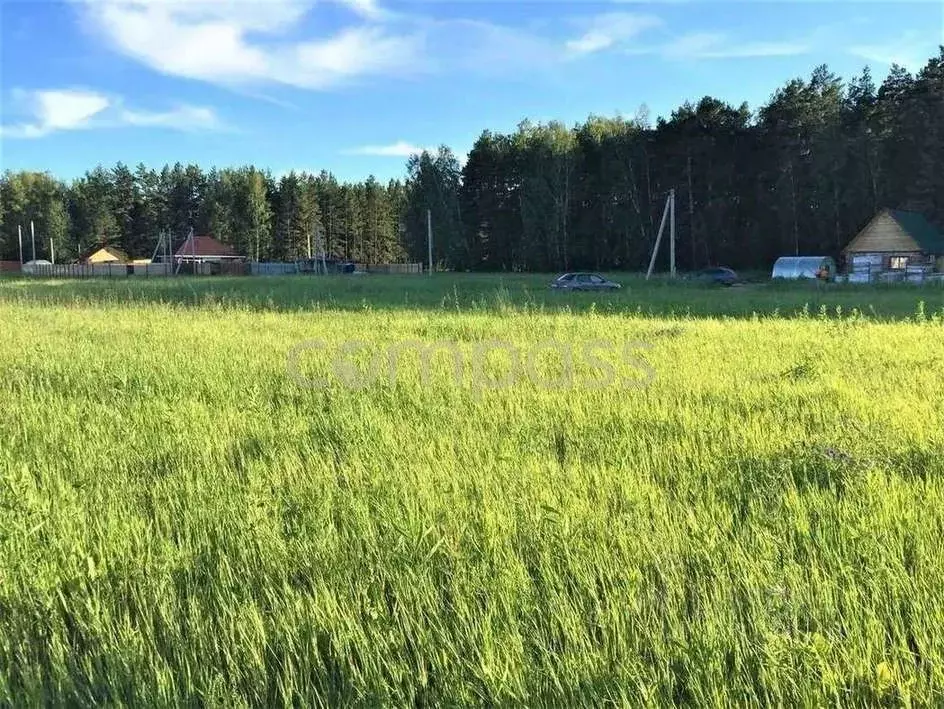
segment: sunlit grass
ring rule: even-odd
[[[836,291],[817,301],[808,290],[774,288],[756,317],[723,318],[722,300],[741,296],[705,288],[632,285],[617,297],[583,296],[562,304],[540,289],[541,279],[438,278],[435,285],[409,281],[224,280],[156,285],[0,285],[0,704],[404,705],[408,704],[647,705],[937,705],[944,701],[944,387],[944,330],[936,291]],[[500,340],[528,353],[540,343],[643,342],[638,358],[656,372],[648,387],[546,387],[524,375],[508,388],[490,390],[466,365],[456,381],[447,358],[437,356],[425,381],[416,358],[405,358],[395,375],[354,390],[332,376],[331,354],[353,339],[365,343],[357,364],[402,342],[454,342],[468,364],[477,345]],[[285,369],[291,348],[315,339],[325,348],[307,351],[300,367],[328,383],[301,388]],[[704,317],[660,315],[666,303],[687,302]],[[610,358],[619,372],[631,378],[640,364]]]
[[[603,296],[591,293],[564,293],[548,290],[551,274],[443,274],[429,276],[336,276],[162,278],[38,279],[0,277],[0,301],[25,300],[49,305],[130,304],[176,304],[197,308],[218,307],[278,311],[361,311],[372,308],[386,310],[489,311],[511,306],[517,311],[588,312],[631,314],[647,317],[748,317],[753,314],[792,317],[805,311],[815,315],[824,307],[830,315],[858,311],[874,319],[896,319],[913,316],[920,301],[929,315],[944,313],[944,287],[940,284],[910,285],[906,284],[862,285],[759,281],[732,288],[713,287],[681,279],[673,282],[663,276],[647,281],[637,274],[608,274],[624,286],[621,291]]]

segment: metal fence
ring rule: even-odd
[[[423,274],[423,263],[393,263],[391,264],[371,264],[366,266],[365,269],[368,273],[391,274]]]
[[[296,274],[299,273],[299,265],[293,262],[289,263],[283,262],[250,262],[250,275],[257,276],[275,276]]]
[[[171,263],[152,263],[150,264],[72,264],[34,265],[24,268],[24,274],[40,277],[83,278],[125,278],[129,277],[146,278],[155,278],[173,276],[177,270],[175,265]],[[199,275],[208,275],[212,272],[209,264],[196,264],[196,267],[186,263],[184,267],[189,274],[195,271]]]
[[[298,261],[300,262],[251,262],[250,267],[250,275],[261,275],[268,276],[287,275],[299,273],[316,273],[322,270],[318,262]],[[392,263],[390,264],[379,264],[357,265],[357,270],[378,274],[423,274],[423,263]],[[327,273],[344,273],[344,263],[332,262],[327,264]]]
[[[122,278],[130,276],[158,277],[170,275],[173,273],[171,264],[144,264],[140,265],[128,264],[58,264],[54,265],[34,265],[24,269],[25,274],[43,277],[91,278]]]

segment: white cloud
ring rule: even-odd
[[[369,19],[376,20],[387,16],[386,11],[382,10],[376,0],[341,0],[342,4],[346,5],[358,14]]]
[[[442,20],[425,15],[388,10],[375,0],[330,0],[351,10],[352,24],[327,32],[317,32],[318,9],[329,0],[93,0],[76,0],[87,25],[118,52],[162,73],[254,92],[261,86],[281,85],[314,90],[327,89],[367,77],[408,77],[431,72],[510,75],[545,68],[565,57],[560,41],[532,27],[515,27],[462,18]]]
[[[627,50],[630,54],[655,54],[671,60],[681,60],[779,57],[800,55],[810,52],[810,43],[806,41],[740,41],[722,33],[694,32],[679,37],[661,46],[638,48]]]
[[[439,19],[427,15],[387,10],[385,0],[75,0],[87,24],[118,52],[164,74],[217,84],[252,95],[276,85],[320,91],[370,77],[406,77],[434,72],[439,74],[493,76],[520,81],[541,73],[552,74],[561,62],[612,49],[673,59],[716,59],[728,57],[784,56],[803,53],[808,47],[797,42],[736,42],[722,34],[694,33],[673,40],[653,39],[643,47],[638,43],[651,30],[665,25],[657,15],[629,8],[569,19],[572,37],[561,37],[559,22],[533,21],[514,26],[463,18]],[[349,25],[318,31],[319,11],[328,1],[349,11],[340,15]]]
[[[297,71],[294,78],[301,85],[315,88],[329,85],[342,78],[366,74],[383,74],[395,67],[408,71],[412,58],[412,48],[409,42],[397,37],[388,36],[378,28],[363,27],[347,29],[328,40],[311,42],[298,45],[293,52],[296,61]]]
[[[398,141],[388,145],[372,145],[364,146],[343,151],[344,154],[353,155],[387,157],[409,157],[415,154],[419,154],[425,151],[435,152],[434,148],[423,147],[415,145],[405,141]]]
[[[119,122],[131,126],[168,128],[183,131],[210,130],[222,128],[222,124],[214,111],[211,108],[187,105],[182,105],[168,111],[160,112],[151,112],[123,109],[119,115]]]
[[[923,54],[918,48],[923,48],[924,40],[913,32],[909,32],[891,42],[883,43],[856,45],[849,48],[848,52],[852,55],[870,62],[887,65],[897,64],[913,72],[918,71],[926,62],[927,53]]]
[[[572,53],[577,55],[593,53],[610,47],[614,42],[613,38],[604,32],[588,32],[579,38],[568,41],[566,45],[568,50]]]
[[[415,34],[395,35],[374,22],[341,30],[327,37],[292,38],[313,5],[312,0],[199,0],[188,2],[180,0],[83,0],[86,19],[115,49],[162,73],[227,85],[278,83],[312,89],[326,88],[358,76],[398,74],[415,70],[422,37]],[[384,15],[374,0],[341,0],[363,17],[376,21]]]
[[[9,139],[32,139],[44,137],[54,132],[126,126],[167,128],[177,130],[206,130],[223,128],[213,109],[198,106],[180,105],[169,111],[161,112],[144,111],[125,108],[120,98],[110,97],[98,92],[81,89],[53,89],[55,90],[13,91],[14,103],[20,106],[22,114],[30,117],[23,122],[0,127],[0,135]]]
[[[53,130],[77,128],[85,124],[95,115],[107,108],[109,101],[99,93],[77,90],[59,90],[57,91],[41,91],[36,94],[37,106],[36,115],[43,125]]]
[[[583,23],[587,27],[582,35],[566,42],[566,49],[571,56],[578,56],[598,52],[635,38],[647,30],[660,26],[662,22],[659,18],[649,15],[621,12],[615,12],[598,15]]]
[[[31,121],[11,126],[3,126],[2,133],[4,137],[15,138],[40,138],[54,131],[83,129],[88,127],[93,118],[109,107],[110,101],[104,96],[95,92],[73,89],[45,90],[33,92],[14,92],[14,101],[24,106],[25,111],[31,115]]]
[[[506,79],[521,79],[534,72],[551,70],[564,54],[559,41],[542,35],[532,27],[512,27],[479,20],[456,19],[431,22],[427,27],[430,36],[429,47],[431,57],[429,62],[432,69],[439,72],[468,74]]]

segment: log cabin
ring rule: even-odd
[[[944,272],[944,236],[919,212],[886,209],[877,214],[855,237],[845,248],[842,253],[848,269],[854,271],[866,270],[874,272],[891,271],[905,271],[918,267],[928,271]]]

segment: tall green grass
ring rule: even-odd
[[[4,282],[0,290],[0,704],[169,706],[583,705],[935,706],[944,702],[944,329],[928,292],[892,293],[898,318],[870,316],[867,298],[886,306],[885,294],[852,290],[856,305],[800,303],[809,292],[785,289],[780,297],[800,304],[782,317],[659,316],[630,293],[560,303],[514,282],[443,277],[413,306],[386,281],[337,281],[320,294],[301,291],[322,286],[302,280],[196,282],[199,296],[152,297],[151,287]],[[403,341],[454,341],[463,353],[496,339],[527,349],[549,340],[574,343],[595,339],[649,343],[639,354],[657,373],[649,387],[544,389],[525,377],[499,391],[478,386],[467,369],[456,383],[443,356],[424,383],[415,360],[405,360],[395,378],[352,390],[329,376],[326,387],[302,388],[286,372],[286,356],[298,343],[318,339],[326,349],[305,353],[304,371],[330,375],[330,353],[354,338],[366,343],[360,359]],[[668,299],[705,309],[704,299],[738,297],[730,292],[655,286]],[[267,303],[266,290],[298,297]]]
[[[873,319],[892,320],[913,316],[918,302],[923,302],[929,314],[944,312],[944,288],[939,284],[825,284],[818,282],[753,282],[732,289],[655,276],[650,282],[636,274],[610,274],[624,286],[620,292],[604,295],[589,293],[562,293],[548,290],[553,274],[436,274],[432,276],[336,276],[160,278],[64,279],[0,278],[0,300],[9,302],[21,299],[53,305],[142,304],[175,304],[195,308],[220,307],[289,312],[298,310],[330,312],[361,311],[372,308],[393,311],[413,310],[488,311],[507,306],[553,312],[586,312],[590,310],[653,317],[749,317],[755,314],[790,317],[826,308],[829,313],[860,311]]]

